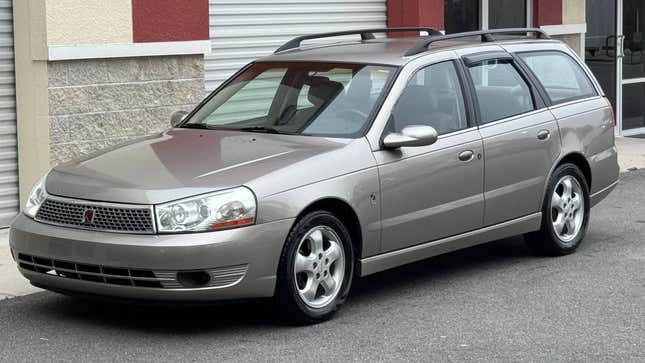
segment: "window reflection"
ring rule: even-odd
[[[636,84],[628,84],[623,86],[623,129],[625,130],[645,127],[645,109],[643,106],[643,100],[645,100],[645,83],[638,83]]]
[[[447,34],[461,32],[478,30],[480,29],[479,18],[479,4],[480,0],[445,0],[445,6],[444,10],[445,20],[445,30]]]
[[[615,1],[601,0],[586,0],[586,8],[595,10],[586,12],[587,32],[585,36],[585,59],[587,64],[596,77],[615,109],[616,106],[616,55],[615,51],[616,43],[616,12]]]
[[[623,32],[625,36],[624,43],[623,74],[624,79],[645,77],[645,53],[644,49],[645,15],[645,2],[642,0],[626,0],[623,5],[624,9],[623,14]]]
[[[518,0],[489,0],[489,29],[510,28],[521,28],[526,27],[527,23],[526,15],[527,15],[526,1]]]

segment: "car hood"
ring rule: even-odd
[[[46,180],[47,193],[65,197],[108,202],[143,204],[157,204],[199,194],[245,185],[254,190],[258,198],[354,171],[375,164],[368,143],[364,138],[353,140],[316,137],[253,133],[245,132],[184,129],[173,129],[166,132],[108,149],[88,156],[77,161],[59,165],[51,171]]]

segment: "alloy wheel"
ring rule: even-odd
[[[345,255],[341,240],[334,230],[325,226],[317,226],[308,231],[299,243],[294,261],[294,270],[295,282],[298,293],[304,303],[312,308],[323,308],[336,298],[342,286],[345,275]]]
[[[582,188],[577,179],[572,176],[568,175],[561,178],[556,185],[553,191],[551,202],[551,219],[554,230],[559,239],[563,242],[568,243],[575,239],[582,227],[584,220],[585,208]]]

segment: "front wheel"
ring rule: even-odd
[[[589,190],[585,179],[579,168],[572,164],[564,164],[557,168],[551,177],[543,203],[542,216],[542,225],[540,230],[525,235],[525,239],[531,249],[540,254],[555,255],[553,256],[570,254],[576,250],[584,238],[587,229],[590,211]]]
[[[312,324],[328,320],[345,301],[350,290],[354,266],[354,257],[351,238],[347,229],[339,219],[327,211],[315,211],[304,216],[295,224],[288,236],[280,260],[276,293],[276,301],[283,320],[300,324]]]

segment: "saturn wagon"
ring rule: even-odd
[[[590,220],[590,209],[610,193],[618,181],[613,109],[591,73],[571,49],[537,29],[505,29],[445,35],[431,28],[394,28],[316,34],[293,39],[269,56],[246,65],[190,112],[174,113],[169,130],[57,166],[37,182],[10,230],[11,251],[21,273],[35,286],[67,294],[169,303],[214,301],[272,297],[281,318],[300,323],[314,323],[329,319],[347,299],[354,278],[451,251],[519,234],[535,252],[551,255],[571,254],[582,242]],[[323,40],[342,35],[335,43]]]

